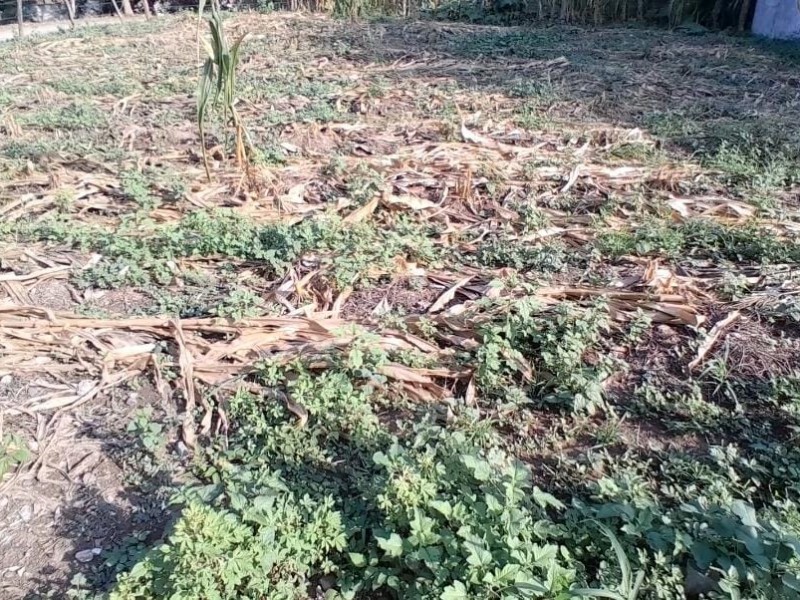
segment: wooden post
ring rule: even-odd
[[[123,20],[123,17],[116,0],[111,0],[114,9],[117,16],[121,20]]]
[[[71,25],[71,29],[74,30],[75,28],[76,5],[75,0],[64,0],[67,7],[68,13],[68,17]]]
[[[18,34],[21,39],[23,36],[23,0],[17,0],[17,12]]]

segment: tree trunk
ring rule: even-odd
[[[561,0],[560,15],[559,17],[562,22],[566,22],[568,20],[569,12],[569,0]]]
[[[23,0],[17,0],[17,12],[18,34],[21,39],[23,36]]]
[[[739,14],[738,27],[738,32],[743,32],[745,29],[750,10],[751,4],[751,0],[743,0],[742,2],[741,9]]]
[[[720,29],[720,19],[723,7],[724,0],[716,0],[712,10],[712,28],[716,30]]]
[[[122,0],[122,9],[123,13],[127,16],[131,16],[134,14],[132,8],[130,0]]]
[[[644,0],[638,0],[637,7],[637,18],[640,22],[644,20]]]

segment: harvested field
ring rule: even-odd
[[[499,27],[412,21],[346,22],[319,16],[277,13],[236,15],[224,20],[231,41],[247,33],[238,70],[236,109],[248,134],[249,164],[238,166],[231,136],[219,117],[206,123],[207,176],[194,113],[199,69],[196,20],[185,15],[0,44],[0,598],[685,598],[793,598],[800,586],[800,270],[800,51],[740,37],[631,28]]]

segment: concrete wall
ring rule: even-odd
[[[758,0],[752,26],[752,32],[757,35],[778,39],[800,39],[800,0]]]

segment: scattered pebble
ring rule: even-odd
[[[184,443],[184,442],[179,440],[176,444],[175,447],[176,452],[180,458],[184,458],[190,455],[190,451]]]
[[[25,522],[29,522],[33,515],[33,507],[30,505],[23,505],[19,510],[19,514],[21,519]]]
[[[76,393],[81,396],[89,392],[95,385],[95,380],[81,380],[76,387]]]
[[[102,553],[102,548],[94,547],[95,548],[85,549],[77,552],[75,555],[76,560],[82,563],[87,563],[92,561],[94,557]]]

